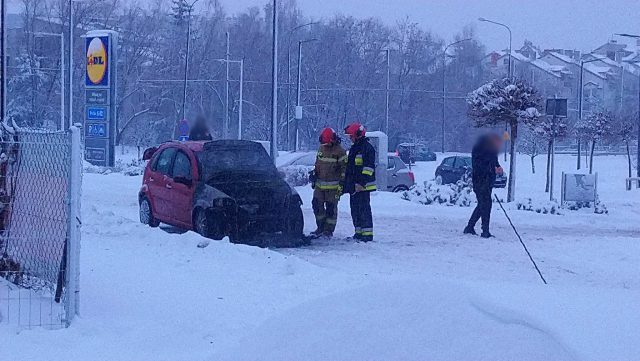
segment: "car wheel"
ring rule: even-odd
[[[443,183],[443,179],[441,175],[437,175],[435,179],[435,183],[438,185],[442,185]]]
[[[397,185],[393,190],[394,193],[403,192],[403,191],[407,191],[410,189],[405,185]]]
[[[195,232],[205,237],[209,238],[210,234],[209,221],[207,217],[206,211],[202,209],[197,209],[194,219],[194,228]]]
[[[301,207],[298,205],[294,206],[291,206],[289,211],[287,228],[286,232],[289,237],[296,238],[300,238],[303,236],[304,228],[304,219]]]
[[[153,214],[151,205],[149,201],[146,197],[143,197],[140,203],[139,215],[140,221],[143,224],[149,225],[151,227],[158,227],[160,222],[155,218]]]

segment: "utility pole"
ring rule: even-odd
[[[186,52],[184,68],[183,98],[181,110],[181,120],[186,119],[186,104],[187,90],[188,76],[189,62],[190,50],[191,28],[191,20],[193,8],[195,4],[198,0],[194,0],[188,9],[187,31],[186,48]],[[178,122],[175,122],[174,125],[172,135],[171,134],[172,139],[176,137],[176,130]]]
[[[1,75],[0,92],[0,122],[5,121],[6,109],[6,88],[7,84],[6,77],[7,79],[6,54],[6,43],[5,39],[6,35],[6,0],[0,0],[0,71]]]
[[[271,109],[272,116],[271,123],[270,155],[274,163],[278,155],[277,138],[277,125],[278,111],[277,107],[278,101],[278,78],[277,80],[278,72],[278,13],[277,0],[273,0],[272,17],[272,83],[271,96],[272,100]]]
[[[387,69],[386,84],[386,96],[385,107],[386,105],[385,114],[385,127],[384,131],[388,136],[389,130],[389,115],[390,93],[390,50],[386,48],[386,65]]]
[[[292,36],[294,32],[304,27],[319,23],[314,21],[297,26],[289,30],[287,34],[288,41],[287,50],[287,78],[286,105],[285,104],[286,111],[286,149],[290,150],[291,145],[290,138],[290,103],[291,81],[291,54],[290,47],[291,49]]]
[[[294,151],[297,151],[299,146],[299,122],[301,119],[297,113],[299,108],[302,106],[301,101],[301,80],[302,58],[302,44],[309,42],[315,41],[318,39],[307,39],[309,40],[298,41],[298,56],[297,77],[296,100],[296,113],[294,129]]]
[[[244,69],[244,58],[240,58],[240,75],[239,92],[239,96],[238,121],[238,130],[237,139],[240,140],[242,139],[242,134],[243,112],[243,105],[244,101],[243,97]]]
[[[225,61],[226,69],[225,92],[225,104],[224,109],[223,132],[223,138],[229,138],[229,69],[230,61],[229,63],[230,53],[230,36],[229,32],[226,32],[226,50]]]
[[[443,54],[443,65],[442,88],[442,95],[443,99],[442,108],[441,134],[441,151],[444,155],[445,151],[445,138],[446,106],[446,65],[447,51],[450,47],[458,44],[462,42],[471,40],[473,39],[467,38],[468,39],[463,39],[452,43],[447,45],[444,49]]]

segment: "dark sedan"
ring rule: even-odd
[[[437,184],[448,184],[455,183],[463,178],[464,175],[471,172],[472,168],[472,159],[468,156],[452,156],[444,159],[436,169],[435,174],[435,179]],[[506,187],[507,181],[507,176],[504,174],[497,174],[494,186],[496,188],[502,188]]]

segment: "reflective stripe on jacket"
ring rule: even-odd
[[[345,182],[344,193],[351,193],[355,192],[355,185],[359,184],[364,187],[365,191],[375,191],[376,187],[375,166],[376,152],[374,148],[369,142],[367,138],[361,138],[354,143],[349,152],[345,177]]]

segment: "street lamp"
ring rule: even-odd
[[[508,77],[511,78],[512,76],[512,32],[509,26],[505,25],[505,24],[487,19],[481,16],[478,20],[481,22],[485,22],[489,23],[503,27],[508,30],[509,36],[509,44],[508,51],[509,55],[508,72]]]
[[[512,32],[509,26],[505,24],[487,19],[482,17],[478,19],[480,22],[485,22],[489,23],[503,27],[507,30],[509,34],[508,61],[508,75],[509,79],[512,79]],[[505,142],[504,147],[504,156],[505,162],[507,159],[507,142]],[[505,123],[505,134],[508,130],[508,125],[509,124]]]
[[[278,150],[277,143],[277,125],[278,111],[277,107],[278,101],[278,28],[278,11],[277,0],[272,0],[272,65],[271,98],[272,102],[271,107],[271,118],[270,155],[275,165]]]
[[[443,65],[442,88],[443,99],[442,108],[442,112],[441,135],[441,150],[444,155],[445,149],[445,123],[446,115],[445,117],[446,109],[446,62],[447,52],[450,47],[466,41],[473,40],[468,38],[464,39],[449,44],[444,48],[443,55]]]
[[[600,58],[596,58],[587,61],[581,60],[580,65],[580,77],[578,93],[579,93],[579,110],[578,108],[579,121],[582,121],[583,113],[583,90],[584,84],[583,86],[584,64],[585,64],[601,60]],[[578,138],[578,148],[577,169],[581,169],[581,142]]]
[[[301,87],[302,51],[302,45],[311,42],[318,40],[314,38],[315,39],[311,39],[303,40],[298,42],[298,53],[297,76],[296,103],[295,131],[294,146],[294,150],[297,151],[299,144],[299,122],[301,118],[301,114],[298,114],[298,110],[301,105]]]
[[[184,70],[183,98],[181,113],[181,120],[184,120],[186,117],[185,111],[187,90],[188,76],[188,70],[190,50],[191,26],[191,19],[193,8],[195,4],[198,0],[195,0],[188,7],[187,33],[186,52]],[[173,127],[172,138],[175,137],[175,133],[178,122],[175,122]]]
[[[639,92],[638,97],[639,97],[638,101],[638,105],[639,109],[638,108],[637,125],[637,136],[638,134],[637,143],[637,162],[636,167],[637,173],[637,177],[640,177],[640,71],[638,75],[639,84],[638,82]],[[618,33],[614,35],[617,35],[623,37],[631,38],[636,39],[640,39],[640,35],[636,35],[624,33]]]
[[[7,59],[5,35],[6,37],[6,23],[5,19],[6,5],[6,0],[0,0],[0,71],[1,75],[0,92],[0,122],[4,121],[5,114],[6,110],[6,88],[7,82],[6,80],[7,76],[6,57]]]
[[[289,128],[290,118],[290,102],[291,80],[291,54],[290,49],[293,38],[292,36],[294,32],[304,27],[313,25],[319,22],[315,21],[296,26],[289,30],[287,34],[288,39],[287,52],[287,83],[286,106],[286,140],[287,150],[290,146],[290,132]]]
[[[64,130],[64,107],[65,103],[64,92],[65,79],[64,68],[64,33],[52,33],[40,32],[36,32],[32,35],[39,37],[60,37],[60,130]]]

